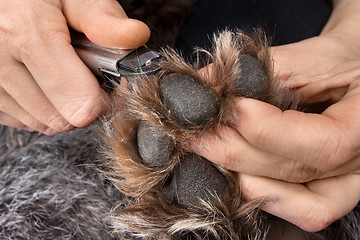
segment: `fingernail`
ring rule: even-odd
[[[75,127],[69,123],[60,131],[65,132],[66,132],[74,129]]]
[[[53,129],[48,128],[47,130],[42,133],[49,136],[51,136],[56,135],[60,133],[60,132]]]

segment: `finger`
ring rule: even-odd
[[[313,232],[321,230],[342,217],[352,210],[356,205],[360,198],[360,191],[357,186],[360,184],[360,176],[356,174],[350,174],[341,176],[312,182],[306,185],[290,183],[262,177],[258,177],[242,174],[238,176],[241,185],[242,193],[245,198],[249,200],[266,198],[274,200],[264,206],[263,210],[288,221],[307,231]]]
[[[314,114],[306,113],[290,110],[282,112],[281,110],[269,104],[251,99],[243,98],[237,102],[236,106],[239,116],[239,120],[235,122],[234,126],[245,139],[258,148],[301,162],[325,172],[336,168],[351,158],[354,151],[354,143],[356,131],[352,133],[349,129],[354,130],[358,129],[349,120],[353,121],[360,118],[359,114],[360,110],[353,100],[349,101],[343,101],[333,105],[322,114]]]
[[[28,127],[21,122],[5,113],[4,113],[0,111],[0,124],[16,128],[26,129],[30,129]]]
[[[67,122],[76,127],[84,127],[96,120],[102,114],[106,112],[107,108],[103,100],[107,97],[106,93],[101,89],[96,78],[80,59],[71,45],[68,36],[59,32],[49,31],[45,31],[42,38],[37,39],[27,45],[31,49],[22,49],[19,55],[19,61],[22,61],[28,69],[42,91]]]
[[[269,48],[274,62],[274,71],[281,79],[291,83],[293,87],[297,86],[297,87],[306,85],[309,83],[314,81],[313,77],[317,77],[317,80],[330,78],[331,74],[329,66],[339,67],[346,72],[347,64],[340,64],[338,63],[344,59],[334,54],[335,53],[348,51],[344,45],[345,44],[338,44],[337,40],[330,37],[319,37],[317,36],[294,43],[273,47]]]
[[[348,61],[345,63],[335,67],[340,69],[332,70],[336,73],[320,74],[316,76],[302,76],[302,78],[296,78],[286,82],[286,86],[293,89],[296,88],[296,92],[301,96],[301,102],[307,103],[311,103],[322,102],[330,100],[333,102],[338,102],[345,95],[349,88],[350,83],[354,81],[357,78],[359,78],[360,71],[359,70],[360,65],[358,61]]]
[[[101,1],[91,0],[78,1],[68,0],[63,1],[63,7],[64,13],[70,26],[76,30],[84,33],[93,43],[106,47],[113,47],[127,49],[134,49],[146,43],[150,35],[150,31],[146,24],[134,19],[129,19],[119,4],[114,0],[105,0]]]
[[[50,128],[44,124],[39,121],[21,107],[4,89],[0,88],[0,105],[1,113],[6,116],[6,121],[2,122],[2,124],[19,128],[25,128],[44,133],[45,134],[52,135],[58,132]],[[12,119],[16,119],[13,125],[8,121]]]
[[[67,131],[73,128],[61,115],[45,95],[26,68],[22,64],[9,60],[6,67],[4,67],[0,74],[0,81],[4,90],[0,92],[2,99],[2,110],[19,120],[32,129],[43,133]]]
[[[233,128],[223,125],[219,125],[217,129],[217,134],[203,137],[203,138],[194,140],[192,144],[193,149],[197,154],[201,155],[209,160],[222,167],[234,171],[253,175],[262,176],[289,181],[290,182],[306,182],[317,178],[321,178],[324,174],[316,169],[305,165],[299,161],[295,161],[264,151],[253,146],[247,141]]]

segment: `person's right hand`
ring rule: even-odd
[[[150,32],[147,26],[142,22],[132,19],[128,19],[120,5],[114,0],[55,0],[51,1],[43,0],[1,0],[0,6],[0,124],[41,132],[47,134],[54,134],[69,130],[75,127],[83,127],[96,120],[98,116],[106,112],[104,101],[106,94],[99,86],[97,80],[76,54],[71,44],[69,26],[77,31],[82,32],[93,42],[104,47],[111,47],[131,49],[141,46],[148,40]]]
[[[358,204],[360,197],[360,174],[348,174],[324,179],[316,180],[303,184],[286,182],[265,177],[255,176],[245,174],[237,173],[236,176],[240,184],[242,193],[242,197],[248,200],[253,200],[266,199],[270,201],[260,207],[265,211],[294,224],[306,231],[315,232],[322,230],[335,221],[341,218],[347,214]]]
[[[284,219],[308,231],[319,231],[346,214],[357,205],[360,199],[358,187],[360,183],[360,129],[358,125],[360,118],[360,57],[359,38],[360,2],[355,0],[342,0],[336,7],[329,22],[320,36],[287,45],[271,48],[275,71],[280,77],[282,83],[294,89],[300,96],[302,103],[311,104],[330,100],[333,104],[320,114],[305,113],[292,110],[283,111],[269,104],[253,99],[239,98],[235,105],[237,117],[224,124],[218,124],[217,134],[210,134],[200,139],[194,139],[192,147],[194,151],[220,166],[236,172],[243,196],[248,200],[266,198],[277,200],[262,206],[265,211]]]

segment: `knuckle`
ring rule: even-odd
[[[23,33],[29,28],[29,24],[31,24],[29,20],[32,18],[32,14],[36,13],[36,9],[34,9],[30,1],[13,0],[9,1],[0,1],[0,28],[1,36],[11,38],[11,40],[20,39],[19,36],[25,37],[28,35]]]
[[[103,113],[104,109],[104,104],[101,97],[95,95],[90,97],[85,101],[82,101],[82,104],[73,104],[73,107],[66,110],[63,113],[64,118],[72,125],[76,127],[84,127],[88,125],[94,121]]]
[[[353,154],[350,141],[347,141],[342,134],[337,135],[339,136],[333,138],[332,140],[328,140],[319,153],[318,159],[315,161],[319,163],[318,169],[321,171],[326,172],[333,171],[339,168],[351,158]]]
[[[317,232],[322,230],[329,226],[332,223],[330,222],[329,222],[324,219],[325,220],[309,220],[305,223],[302,225],[300,225],[300,229],[301,228],[306,231],[311,232]]]
[[[323,175],[323,172],[316,168],[305,165],[303,165],[303,167],[301,171],[301,176],[298,180],[298,183],[309,182],[314,180],[317,179]]]
[[[224,151],[223,158],[220,164],[219,165],[224,168],[230,170],[234,170],[234,156],[231,150],[230,149],[232,148],[224,148]]]
[[[257,146],[267,146],[269,142],[269,134],[266,128],[266,127],[259,126],[259,127],[254,129],[254,136],[256,136],[254,140],[254,145]]]
[[[20,4],[18,0],[14,0],[12,1],[1,1],[0,4],[0,31],[3,33],[10,33],[14,31],[14,26],[19,26],[18,22],[22,14],[18,13],[21,12],[23,8],[20,8]]]
[[[7,1],[7,4],[0,6],[0,39],[2,51],[7,51],[15,55],[19,52],[23,51],[29,46],[28,42],[31,35],[25,32],[27,31],[25,27],[27,22],[25,19],[28,14],[25,9],[25,7],[21,7],[21,4],[19,4],[19,1]]]
[[[35,131],[43,133],[48,130],[47,129],[48,127],[30,115],[25,115],[24,117],[23,115],[21,121],[29,128]]]
[[[61,22],[61,19],[54,20],[53,16],[50,18],[51,13],[55,13],[53,9],[54,4],[49,1],[28,1],[13,0],[9,1],[5,1],[5,5],[0,3],[0,41],[19,61],[25,59],[33,59],[43,52],[42,49],[47,48],[47,44],[55,44],[58,40],[63,39],[62,29],[58,27],[61,26],[66,27],[66,22]]]
[[[42,49],[45,47],[44,43],[41,39],[39,35],[35,33],[27,34],[26,33],[21,36],[13,39],[11,45],[11,49],[14,56],[15,57],[16,57],[18,61],[25,62],[26,60],[37,59],[39,56],[43,51]],[[46,34],[46,30],[45,32],[41,34]]]
[[[295,183],[302,183],[311,181],[315,179],[320,176],[321,176],[322,172],[317,169],[301,163],[294,161],[289,161],[284,168],[282,165],[280,168],[282,170],[280,174],[280,179]],[[281,164],[284,165],[284,163]]]
[[[309,215],[301,225],[300,223],[300,228],[309,232],[315,232],[323,230],[336,220],[336,218],[332,212],[334,212],[330,209],[333,209],[328,205],[330,204],[323,204],[325,205],[315,207],[311,212]],[[324,203],[319,203],[322,204]]]
[[[320,177],[320,176],[324,173],[317,169],[318,168],[311,167],[307,165],[302,164],[302,165],[299,169],[298,173],[299,173],[297,180],[298,183],[309,182]]]
[[[59,131],[59,132],[63,131],[67,128],[69,124],[61,115],[55,114],[53,115],[48,117],[45,123],[46,126],[51,129],[55,131]],[[50,130],[47,130],[47,132],[50,132]]]

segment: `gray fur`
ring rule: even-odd
[[[121,196],[107,181],[94,170],[83,164],[91,164],[96,158],[95,149],[87,130],[78,130],[54,136],[45,136],[38,133],[31,133],[6,127],[0,125],[0,231],[0,239],[116,239],[110,233],[105,221],[106,214]]]
[[[106,224],[106,214],[114,203],[122,197],[102,176],[84,164],[91,164],[97,157],[94,138],[91,134],[92,129],[78,130],[54,136],[46,136],[36,133],[29,133],[24,131],[6,127],[0,125],[0,239],[117,239],[110,234],[111,229]],[[360,239],[360,207],[356,207],[351,213],[333,224],[322,232],[309,234],[307,239],[328,240],[337,240],[341,239],[354,240]],[[278,234],[274,239],[283,239]]]

